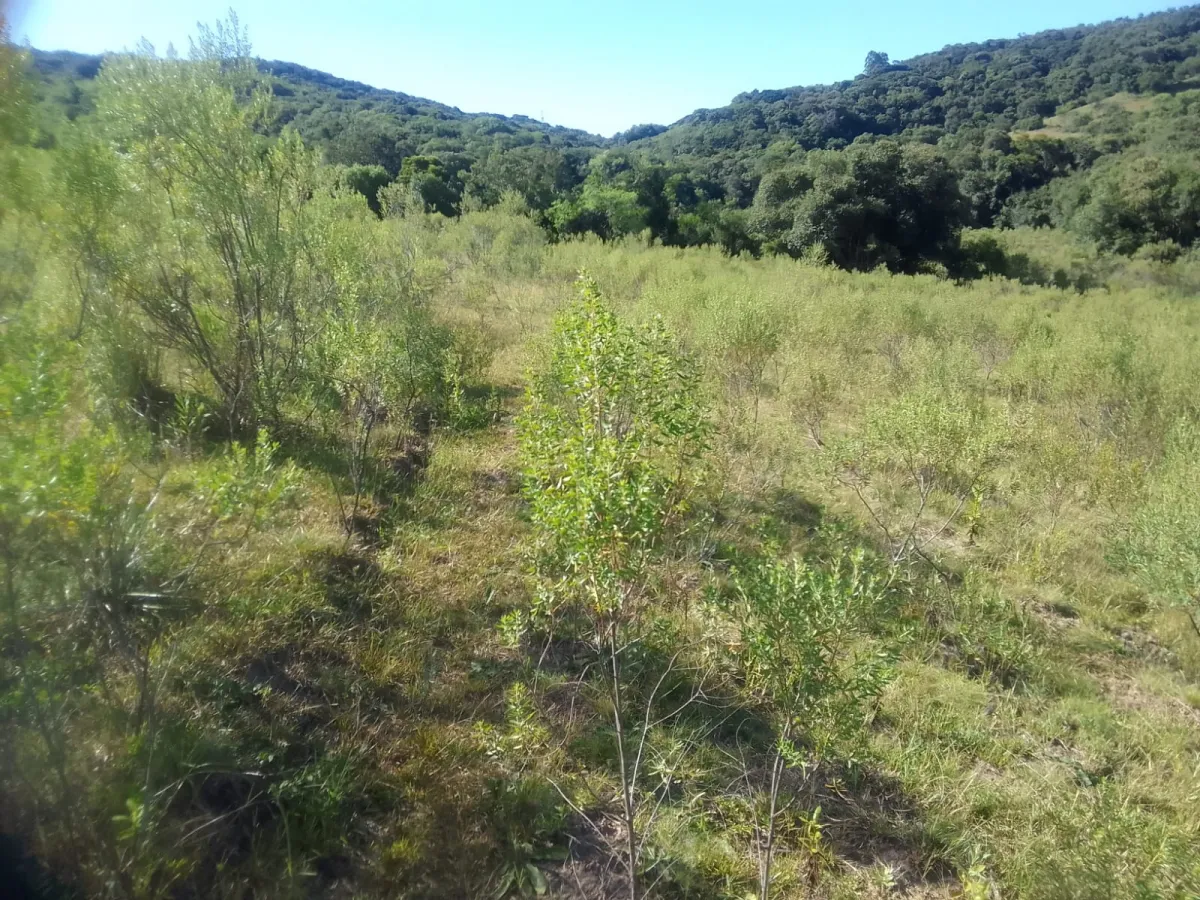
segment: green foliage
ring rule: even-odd
[[[944,160],[929,147],[881,142],[837,152],[811,153],[797,171],[778,173],[763,182],[754,204],[756,227],[760,239],[798,257],[815,248],[836,264],[847,269],[871,269],[882,264],[894,271],[914,272],[923,261],[950,259],[957,246],[958,232],[965,219],[954,174]]]
[[[871,631],[887,610],[890,582],[861,551],[839,551],[825,564],[767,559],[732,574],[732,596],[723,607],[740,634],[736,648],[746,679],[746,689],[771,715],[785,758],[803,767],[823,758],[846,740],[860,735],[871,702],[888,682],[889,657],[870,641]]]
[[[578,200],[559,200],[548,210],[548,218],[556,234],[563,236],[577,235],[586,232],[593,232],[606,239],[616,238],[641,231],[645,224],[647,212],[639,203],[637,193],[590,180],[585,183]]]
[[[309,335],[312,298],[301,281],[312,222],[310,196],[315,189],[315,159],[293,132],[270,145],[256,132],[268,116],[269,94],[258,88],[244,104],[237,98],[254,74],[242,36],[234,32],[205,33],[190,63],[154,57],[149,49],[108,63],[101,78],[97,109],[103,136],[116,154],[121,191],[118,214],[127,226],[116,231],[97,268],[109,297],[138,309],[158,344],[182,351],[218,392],[231,431],[253,430],[260,415],[278,419],[284,398],[295,389]],[[84,261],[94,253],[81,246]]]
[[[633,586],[665,532],[687,512],[706,446],[708,430],[695,365],[678,350],[661,320],[636,329],[622,324],[602,299],[594,282],[583,276],[580,300],[558,320],[546,370],[532,376],[520,428],[525,490],[538,540],[537,563],[549,589],[542,599],[550,608],[578,602],[600,621],[621,614],[626,601],[638,592]]]
[[[609,140],[520,118],[467,114],[420,98],[367,87],[288,63],[260,62],[240,76],[247,89],[256,83],[278,113],[258,126],[273,136],[290,127],[333,162],[348,167],[374,211],[459,215],[464,209],[494,206],[507,191],[518,192],[556,238],[594,233],[606,240],[648,229],[655,239],[674,246],[717,245],[732,255],[766,249],[798,256],[817,246],[838,266],[911,272],[936,263],[973,278],[977,270],[956,258],[957,231],[965,222],[978,227],[1063,225],[1124,253],[1169,239],[1185,249],[1193,239],[1188,153],[1194,152],[1195,103],[1164,95],[1148,110],[1128,111],[1122,98],[1180,89],[1195,74],[1196,13],[1181,9],[1130,21],[1046,32],[1003,42],[954,46],[901,63],[872,50],[863,76],[832,86],[751,92],[721,110],[698,111],[670,128],[641,125]],[[95,107],[97,58],[36,52],[32,63],[40,78],[41,139],[55,143]],[[908,147],[901,165],[886,157],[893,141]],[[1101,168],[1093,185],[1087,169],[1113,157],[1120,165]],[[394,178],[385,201],[377,207],[377,190]],[[845,151],[832,157],[803,155],[811,150]]]
[[[569,852],[559,843],[565,822],[564,808],[560,798],[551,786],[541,779],[527,777],[494,782],[490,792],[490,817],[499,831],[502,859],[492,896],[496,898],[545,896],[550,886],[540,866],[566,859]]]
[[[653,624],[649,609],[649,562],[671,530],[680,528],[702,469],[708,434],[706,412],[700,398],[698,372],[659,319],[637,329],[622,324],[603,300],[594,281],[582,275],[580,299],[556,321],[545,369],[531,377],[519,429],[525,495],[534,532],[537,583],[532,615],[550,635],[560,628],[593,646],[609,703],[619,767],[622,832],[621,846],[630,896],[639,897],[640,868],[646,845],[639,818],[642,808],[640,778],[656,689],[651,691],[639,737],[634,729],[641,716],[634,711],[630,670],[642,641],[652,637]]]
[[[780,350],[787,324],[786,314],[766,303],[736,297],[712,311],[711,319],[704,324],[706,348],[718,362],[734,409],[745,409],[747,402],[757,424],[761,404],[766,388],[766,371]]]
[[[732,573],[731,597],[721,606],[739,637],[735,649],[745,681],[745,692],[756,707],[764,710],[773,727],[775,744],[768,783],[760,788],[766,796],[765,810],[756,814],[754,834],[759,863],[759,898],[767,900],[772,889],[772,866],[781,807],[795,801],[784,788],[784,767],[798,767],[806,781],[813,778],[816,765],[850,740],[860,740],[873,703],[889,680],[890,659],[871,639],[871,631],[884,612],[891,582],[878,576],[862,551],[839,551],[827,565],[811,565],[799,560],[766,559]],[[817,807],[806,822],[806,845],[811,860],[822,856]],[[750,770],[743,755],[744,778],[750,786]]]
[[[834,476],[853,489],[887,539],[897,562],[911,553],[925,556],[925,549],[958,519],[971,500],[978,503],[994,489],[989,479],[1005,456],[1010,438],[1009,427],[1002,412],[964,392],[926,387],[904,393],[897,399],[869,410],[862,432],[843,441],[833,451]],[[882,502],[871,501],[866,489],[872,488]],[[883,510],[905,510],[898,515]]]
[[[341,173],[341,180],[347,188],[363,195],[366,199],[372,211],[378,214],[382,212],[378,194],[382,188],[391,182],[391,176],[382,166],[374,165],[352,165],[346,167]]]
[[[383,203],[391,215],[401,211],[420,213],[436,212],[446,216],[455,216],[462,189],[461,180],[444,166],[439,158],[432,156],[408,156],[404,160],[393,191]]]
[[[1082,292],[1102,285],[1112,274],[1116,267],[1113,259],[1100,253],[1096,247],[1078,239],[1073,233],[1057,229],[1019,227],[1012,229],[983,229],[963,232],[961,265],[964,274],[1001,276],[1029,285],[1041,285]]]
[[[744,99],[673,128],[636,128],[611,144],[525,120],[471,115],[279,64],[250,64],[236,25],[203,34],[192,58],[98,58],[35,53],[27,85],[11,46],[0,63],[0,437],[0,818],[44,866],[83,896],[535,896],[575,881],[596,894],[613,868],[657,896],[747,896],[759,855],[759,893],[880,897],[905,891],[1044,897],[1196,894],[1195,627],[1197,555],[1194,311],[1200,268],[1187,246],[1200,92],[1177,89],[1195,73],[1193,10],[885,63],[849,85]],[[563,291],[582,266],[606,285],[562,310]],[[524,414],[508,428],[521,367],[533,358]],[[820,260],[908,273],[837,271]],[[953,236],[962,220],[994,227]],[[701,584],[719,601],[696,611]]]
[[[206,468],[194,485],[214,521],[219,523],[234,522],[247,528],[260,529],[267,527],[273,518],[297,500],[299,472],[293,463],[281,463],[277,460],[279,444],[271,440],[266,429],[260,429],[253,447],[238,443],[231,444],[226,454],[216,465]]]
[[[754,151],[781,137],[794,140],[805,149],[831,149],[848,144],[861,135],[920,135],[923,128],[938,136],[977,127],[1040,127],[1039,119],[1066,104],[1078,104],[1119,92],[1152,93],[1186,82],[1191,76],[1189,65],[1197,55],[1195,38],[1200,16],[1192,7],[1137,18],[1048,31],[1001,41],[953,45],[900,62],[874,51],[868,58],[867,71],[858,78],[829,85],[752,91],[740,95],[724,108],[697,111],[646,142],[666,154],[711,158],[725,166],[746,162]]]
[[[93,572],[90,551],[111,524],[117,527],[128,505],[132,484],[124,465],[124,451],[111,431],[79,428],[69,440],[62,437],[69,417],[71,393],[78,388],[69,367],[70,353],[35,344],[28,331],[10,325],[3,336],[7,352],[0,374],[0,414],[4,439],[0,459],[0,527],[4,540],[4,579],[7,605],[13,627],[41,605],[53,602],[61,592],[80,597],[90,576],[124,578],[117,569],[103,566]]]
[[[1128,255],[1145,246],[1168,241],[1181,248],[1190,247],[1200,235],[1200,171],[1192,154],[1144,156],[1130,154],[1116,157],[1107,165],[1097,167],[1087,178],[1069,186],[1078,192],[1061,200],[1062,216],[1068,228],[1095,242],[1102,250]]]
[[[1118,562],[1136,573],[1151,593],[1165,603],[1180,606],[1187,610],[1200,637],[1200,468],[1195,464],[1200,450],[1200,431],[1193,422],[1183,421],[1175,426],[1168,438],[1162,460],[1149,479],[1145,497],[1133,517],[1127,532],[1116,545],[1115,555]]]
[[[0,223],[9,209],[23,207],[30,199],[26,193],[28,180],[21,146],[29,142],[33,125],[32,101],[24,76],[26,61],[10,41],[6,21],[0,16],[0,178],[4,185],[4,203],[0,210]]]

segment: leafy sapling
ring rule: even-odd
[[[870,634],[889,597],[891,580],[878,575],[862,551],[840,551],[825,565],[769,557],[733,574],[731,594],[721,602],[717,615],[725,617],[736,635],[734,646],[751,703],[764,711],[774,733],[765,792],[765,806],[754,826],[759,865],[759,899],[768,900],[779,827],[784,812],[799,799],[785,787],[785,774],[790,768],[799,771],[812,803],[815,799],[817,767],[832,751],[860,736],[873,702],[889,679],[890,656]],[[751,762],[743,754],[739,759],[743,779],[752,797],[763,789],[753,783]]]
[[[628,666],[649,624],[648,575],[653,558],[685,520],[707,448],[708,425],[699,390],[699,372],[659,320],[637,329],[623,324],[603,300],[594,281],[581,277],[581,299],[557,321],[545,369],[532,377],[519,427],[526,496],[535,534],[534,563],[537,587],[530,620],[548,633],[571,631],[593,649],[611,710],[619,772],[623,848],[632,900],[641,895],[638,873],[643,844],[638,825],[640,806],[638,786],[657,687],[641,712],[632,709]]]

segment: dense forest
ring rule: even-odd
[[[1172,255],[1190,247],[1200,229],[1200,179],[1192,150],[1200,127],[1193,90],[1200,86],[1200,9],[1193,7],[1145,17],[944,49],[900,63],[872,51],[859,78],[838,85],[746,92],[722,109],[698,111],[669,127],[640,125],[609,140],[523,118],[468,114],[428,101],[343,80],[293,64],[259,61],[258,69],[276,99],[271,133],[289,126],[338,165],[378,211],[415,202],[446,216],[494,205],[508,192],[519,193],[556,240],[590,232],[607,239],[644,231],[667,246],[718,245],[730,253],[817,253],[846,268],[911,272],[940,265],[957,278],[1002,271],[1033,272],[1021,259],[1008,263],[996,239],[961,245],[962,230],[1020,226],[1059,227],[1109,252]],[[42,101],[41,143],[52,144],[63,123],[88,114],[100,59],[74,53],[33,53]],[[1074,110],[1079,128],[1044,128],[1047,120]],[[1077,113],[1115,97],[1126,101],[1099,115]]]
[[[186,55],[140,50],[101,58],[0,45],[0,894],[36,898],[628,898],[632,900],[1069,900],[1200,897],[1200,72],[1200,7],[954,48],[899,63],[872,51],[859,78],[832,86],[743,93],[730,106],[604,138],[523,118],[475,114],[256,56],[236,19],[199,29]]]

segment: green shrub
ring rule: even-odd
[[[648,618],[648,565],[670,531],[681,527],[705,454],[708,429],[695,365],[681,353],[660,320],[638,329],[623,325],[603,301],[594,282],[581,277],[581,299],[557,320],[545,369],[532,375],[519,425],[522,466],[535,542],[536,595],[532,618],[545,629],[576,634],[594,648],[611,710],[620,778],[624,855],[631,895],[636,896],[640,862],[645,846],[638,823],[641,806],[639,779],[650,718],[648,708],[640,734],[635,730],[642,717],[631,705],[628,667],[651,623]]]
[[[735,647],[745,682],[745,691],[755,708],[763,709],[774,730],[767,784],[754,786],[765,798],[765,808],[757,811],[753,837],[759,859],[759,898],[767,900],[771,892],[773,863],[781,809],[797,800],[782,786],[785,767],[798,768],[811,798],[816,766],[835,750],[861,734],[873,702],[888,681],[889,659],[870,634],[886,608],[891,579],[875,572],[863,551],[839,552],[825,565],[768,558],[732,575],[731,596],[721,607],[739,637]],[[813,828],[821,810],[813,811]],[[744,775],[750,785],[750,768]]]

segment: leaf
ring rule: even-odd
[[[534,891],[537,896],[543,896],[548,891],[548,884],[541,870],[536,866],[530,863],[525,865],[529,873]]]

